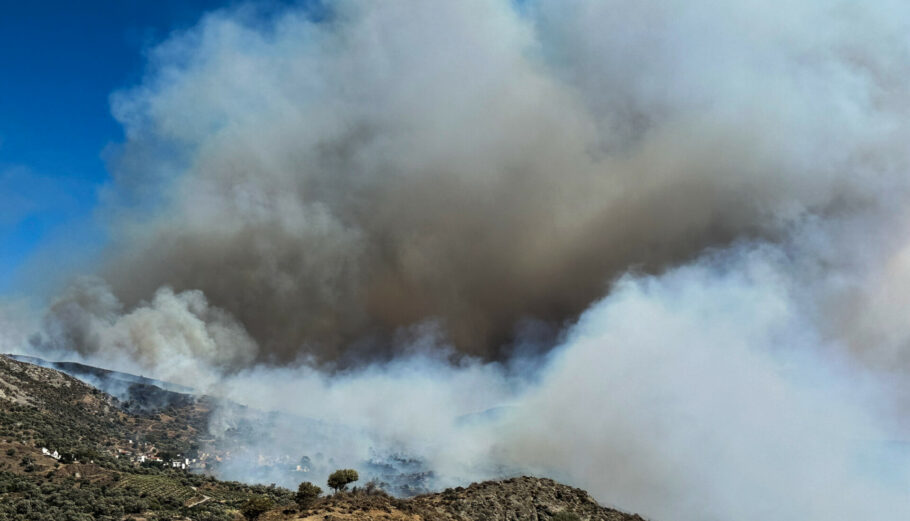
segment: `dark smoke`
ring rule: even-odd
[[[109,193],[113,241],[99,274],[125,311],[141,307],[163,286],[178,294],[200,290],[216,314],[233,317],[258,346],[251,355],[223,356],[219,363],[236,368],[253,360],[282,364],[302,358],[348,366],[395,355],[408,328],[434,323],[459,353],[500,361],[525,340],[523,324],[538,324],[536,343],[549,346],[561,327],[604,293],[613,278],[627,271],[656,272],[739,237],[776,237],[802,215],[873,204],[883,175],[907,159],[889,147],[907,100],[900,83],[909,62],[897,50],[905,32],[873,10],[858,18],[848,4],[789,7],[784,18],[811,17],[820,29],[805,34],[803,22],[780,23],[770,7],[626,2],[531,2],[519,8],[505,1],[365,3],[333,2],[318,24],[302,9],[261,16],[252,8],[214,14],[153,50],[146,79],[136,88],[115,94],[113,106],[128,135],[112,163],[116,180]],[[86,353],[101,349],[95,341],[64,331],[64,343]],[[82,328],[67,315],[55,315],[68,328]]]

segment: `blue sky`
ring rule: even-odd
[[[166,38],[172,31],[193,26],[204,12],[234,3],[221,0],[166,0],[144,1],[120,0],[75,2],[69,1],[28,2],[0,0],[0,294],[22,289],[23,268],[50,244],[65,242],[74,245],[74,258],[98,248],[104,241],[102,230],[91,221],[98,190],[109,178],[103,158],[105,147],[122,139],[122,131],[110,113],[109,96],[112,91],[138,83],[143,74],[145,50]],[[63,270],[71,260],[57,255],[52,259]]]

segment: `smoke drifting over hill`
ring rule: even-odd
[[[375,434],[337,449],[354,461],[380,444],[405,448],[428,462],[444,483],[516,469],[553,473],[623,507],[664,519],[896,519],[907,514],[907,494],[867,456],[869,443],[901,436],[907,396],[899,383],[908,363],[910,266],[907,204],[910,10],[901,2],[768,2],[478,1],[453,2],[333,2],[317,20],[302,9],[264,15],[251,7],[216,13],[150,51],[148,75],[139,86],[113,95],[113,107],[128,136],[110,162],[115,178],[105,197],[113,241],[98,272],[71,285],[50,307],[35,347],[145,368],[158,376],[270,407],[363,428]],[[458,423],[457,417],[503,404],[514,407],[483,422]]]

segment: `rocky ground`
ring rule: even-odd
[[[261,520],[347,521],[351,520],[474,521],[486,520],[497,521],[644,521],[641,517],[601,506],[585,491],[557,483],[549,479],[524,476],[496,481],[488,481],[408,499],[393,498],[380,492],[371,493],[361,490],[321,498],[308,509],[277,508],[261,516]]]

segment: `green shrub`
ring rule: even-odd
[[[302,482],[299,486],[298,491],[295,497],[296,502],[301,509],[309,507],[322,492],[321,488],[309,482]]]
[[[255,496],[247,500],[242,506],[240,510],[242,515],[247,519],[254,520],[264,513],[271,509],[273,504],[271,500],[264,496]]]

